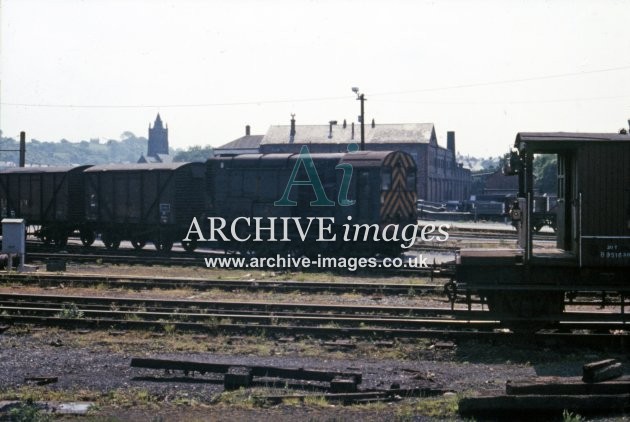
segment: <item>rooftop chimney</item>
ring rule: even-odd
[[[250,136],[250,125],[246,125],[245,130],[245,136]]]
[[[289,143],[294,143],[296,131],[295,126],[295,114],[291,114],[291,125],[290,134]]]
[[[447,134],[447,149],[453,152],[454,156],[456,152],[455,149],[456,149],[455,144],[455,132],[453,131],[448,131]]]
[[[337,121],[336,120],[333,120],[329,121],[329,132],[328,139],[332,139],[332,127],[333,125],[337,125]]]

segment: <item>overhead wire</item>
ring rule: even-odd
[[[325,97],[257,100],[226,102],[208,103],[172,104],[73,104],[38,103],[0,102],[1,106],[43,108],[69,108],[73,109],[108,108],[128,109],[137,108],[192,108],[215,107],[292,103],[303,102],[313,102],[347,100],[348,96],[330,96]],[[501,80],[422,88],[400,91],[379,92],[369,93],[369,97],[377,97],[414,94],[418,93],[473,88],[554,79],[587,75],[626,70],[630,70],[630,65],[621,66],[582,71]],[[557,102],[570,102],[622,98],[629,97],[625,96],[580,98],[545,100],[505,101],[496,101],[496,103],[507,104]],[[425,103],[441,104],[477,104],[480,102],[450,102],[428,101]],[[397,99],[396,102],[405,102]]]

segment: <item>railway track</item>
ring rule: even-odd
[[[140,265],[199,266],[204,264],[203,258],[210,257],[222,257],[226,255],[221,251],[203,248],[191,253],[180,250],[173,250],[169,252],[159,252],[150,248],[135,251],[131,246],[114,251],[99,247],[91,247],[87,248],[81,245],[79,239],[74,239],[61,251],[53,247],[44,245],[41,241],[32,240],[28,241],[29,251],[26,258],[30,261],[67,260],[78,262],[97,262]],[[464,231],[451,231],[449,241],[489,241],[516,240],[516,233],[500,231]],[[442,242],[424,242],[418,241],[411,249],[415,251],[431,251],[451,253],[456,253],[461,247],[450,244],[445,246]],[[423,272],[421,268],[412,270],[403,268],[391,269],[380,268],[370,269],[381,273],[392,274],[390,273],[406,274],[414,272]],[[539,233],[534,236],[534,241],[551,241],[555,240],[555,235],[548,233]]]
[[[100,288],[144,290],[157,289],[178,289],[185,288],[203,291],[218,289],[230,291],[240,290],[251,291],[303,292],[316,293],[328,292],[337,294],[350,293],[373,294],[400,295],[437,293],[442,294],[444,287],[444,283],[432,284],[401,283],[333,282],[282,281],[268,280],[215,280],[188,278],[161,278],[126,276],[77,275],[61,274],[5,274],[0,277],[0,283],[10,284],[17,283],[21,285],[46,287],[55,286],[69,286]],[[450,275],[438,274],[435,277],[450,277]]]
[[[324,337],[397,338],[445,338],[468,339],[513,338],[519,334],[503,330],[499,321],[487,311],[452,310],[440,308],[365,306],[257,302],[165,300],[74,296],[1,294],[0,299],[0,320],[4,323],[24,323],[72,328],[106,328],[156,330],[160,332],[175,330],[208,333],[224,332],[245,334],[260,333],[279,335],[295,334]],[[629,328],[630,319],[624,314],[593,312],[566,312],[552,329],[528,334],[547,340],[563,340],[616,341],[624,343],[628,336],[619,334]],[[544,319],[533,318],[526,321],[546,322]]]

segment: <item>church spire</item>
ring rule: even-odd
[[[165,155],[169,155],[168,138],[168,127],[165,128],[163,122],[159,113],[158,112],[153,127],[149,127],[148,140],[148,148],[147,157],[157,157],[158,154]]]
[[[159,113],[158,112],[156,119],[155,118],[154,128],[163,128],[163,126],[161,118]]]

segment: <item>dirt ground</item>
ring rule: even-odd
[[[474,341],[447,342],[425,339],[398,341],[385,347],[369,340],[351,339],[352,347],[326,346],[323,340],[307,337],[283,340],[262,334],[255,336],[230,336],[219,332],[203,336],[180,332],[120,332],[107,329],[83,331],[15,325],[0,333],[0,400],[92,401],[94,405],[88,414],[77,419],[103,421],[258,420],[353,421],[410,420],[419,421],[443,419],[458,420],[457,401],[462,397],[504,390],[506,381],[544,376],[580,376],[583,363],[611,357],[619,359],[628,373],[627,355],[619,351],[576,349],[565,346],[550,347],[531,343],[524,339],[518,344],[497,344]],[[252,389],[224,392],[222,375],[170,373],[129,367],[132,356],[226,363],[241,366],[277,366],[359,372],[363,375],[360,390],[420,387],[449,392],[426,398],[401,397],[398,401],[386,403],[381,402],[344,406],[321,399],[325,384],[269,379],[257,379]],[[92,292],[104,295],[155,297],[187,297],[188,291],[146,291],[139,293],[98,289]],[[310,398],[304,402],[289,399],[278,405],[265,404],[261,396],[309,393]],[[24,379],[39,376],[58,377],[56,382],[40,386]],[[423,303],[424,298],[389,298],[391,304]],[[327,297],[305,298],[291,292],[286,301],[326,301]],[[374,301],[372,297],[357,295],[340,303],[368,303]],[[4,285],[1,291],[32,292],[35,288]],[[82,289],[55,289],[54,294],[78,294]],[[250,300],[283,300],[275,297],[253,295]],[[134,268],[134,273],[156,273],[155,269]],[[245,300],[246,292],[232,299]],[[114,271],[103,268],[97,266],[99,271]],[[81,272],[94,270],[85,266]],[[208,299],[201,292],[199,300]]]

